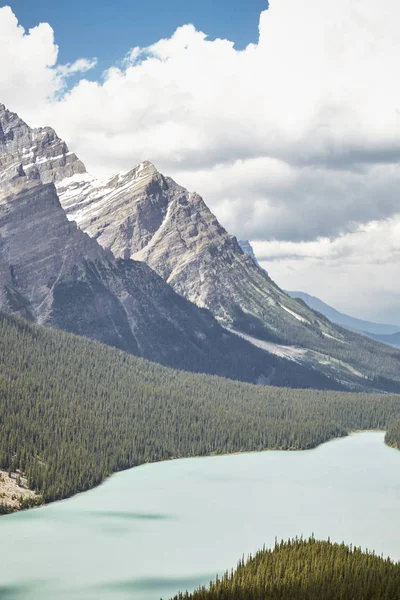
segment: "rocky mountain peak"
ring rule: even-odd
[[[150,161],[146,161],[126,172],[114,175],[105,181],[100,181],[87,174],[73,176],[57,183],[58,194],[69,219],[79,221],[80,226],[91,236],[95,238],[105,247],[112,250],[115,256],[123,258],[132,258],[134,254],[148,244],[167,216],[169,204],[178,198],[185,198],[189,194],[169,178],[163,176]],[[104,227],[104,218],[107,222],[107,227]],[[95,218],[98,213],[99,219]]]
[[[120,173],[115,174],[112,176],[105,182],[107,186],[112,187],[116,187],[122,184],[126,184],[128,182],[136,182],[144,179],[148,180],[155,176],[160,175],[158,171],[154,165],[149,161],[144,161],[138,165],[128,171]]]
[[[0,108],[0,181],[5,182],[16,177],[17,173],[19,177],[24,176],[31,180],[38,179],[43,183],[55,182],[78,173],[84,173],[86,170],[83,164],[74,153],[70,152],[66,143],[58,137],[55,131],[51,127],[33,128],[29,127],[17,114],[10,111],[1,103]]]
[[[251,276],[253,283],[267,289],[265,294],[259,291],[266,298],[277,293],[267,274],[257,267],[249,255],[243,252],[236,239],[225,230],[199,194],[190,192],[176,183],[173,179],[164,176],[148,161],[125,173],[115,176],[103,185],[94,180],[78,183],[76,179],[63,181],[57,184],[61,202],[70,219],[76,220],[83,229],[117,256],[146,262],[179,293],[199,306],[209,308],[219,320],[230,326],[235,324],[235,316],[248,301],[247,278]]]

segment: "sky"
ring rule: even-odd
[[[25,0],[10,0],[10,4],[20,23],[26,28],[31,28],[42,22],[49,22],[54,31],[56,42],[59,46],[59,61],[63,63],[72,62],[81,57],[96,57],[98,61],[98,70],[94,70],[95,75],[119,62],[129,49],[135,46],[145,47],[164,37],[170,37],[179,25],[195,22],[196,28],[206,32],[210,40],[220,37],[233,40],[237,48],[241,49],[251,42],[258,42],[258,24],[260,12],[268,6],[267,0],[203,0],[199,2],[191,0],[154,0],[147,2],[140,0],[70,0],[66,2],[58,2],[54,0],[37,0],[33,2]]]
[[[33,126],[51,125],[85,163],[89,171],[102,177],[131,167],[144,160],[151,160],[157,168],[191,190],[199,192],[229,232],[252,242],[258,259],[282,288],[306,291],[355,316],[400,324],[400,166],[400,80],[398,74],[400,6],[396,0],[386,0],[380,8],[374,0],[306,0],[251,1],[151,2],[91,0],[63,2],[11,0],[9,6],[0,7],[0,100]]]

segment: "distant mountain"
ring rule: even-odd
[[[367,336],[375,340],[392,346],[398,348],[400,348],[400,332],[398,332],[391,334],[385,335],[387,334],[373,334],[369,332],[365,332]]]
[[[359,319],[345,314],[338,311],[316,297],[303,292],[293,291],[287,291],[286,293],[293,298],[299,298],[305,302],[308,306],[326,316],[331,321],[349,329],[359,331],[364,333],[373,334],[375,339],[379,339],[374,336],[390,336],[393,334],[399,334],[398,339],[400,342],[400,327],[395,325],[385,324],[381,324]],[[382,338],[378,341],[384,341]]]
[[[169,177],[163,175],[148,161],[127,172],[114,176],[105,181],[99,181],[86,174],[77,174],[56,183],[61,202],[69,218],[77,221],[80,227],[117,257],[144,261],[153,269],[178,293],[198,306],[209,310],[227,330],[235,331],[254,345],[309,366],[351,388],[379,387],[390,390],[397,389],[400,382],[400,352],[342,328],[331,322],[323,315],[312,310],[303,302],[291,298],[279,288],[247,252],[243,251],[236,238],[227,232],[197,193],[191,193]]]
[[[292,361],[284,360],[260,349],[222,328],[208,310],[200,309],[177,293],[145,263],[131,260],[128,251],[118,258],[68,220],[58,198],[54,182],[90,179],[83,164],[51,128],[32,129],[14,113],[0,105],[0,310],[17,314],[31,321],[86,336],[140,356],[180,369],[207,372],[252,382],[261,382],[303,387],[341,387],[336,382]]]

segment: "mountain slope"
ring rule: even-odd
[[[299,387],[341,387],[321,375],[292,361],[285,361],[254,347],[220,327],[209,312],[198,308],[174,292],[170,286],[144,263],[116,257],[68,220],[60,204],[54,184],[65,176],[86,177],[83,165],[51,129],[30,129],[19,117],[0,106],[0,309],[17,314],[32,321],[92,338],[127,351],[167,365],[189,370],[208,372],[248,381],[291,385]]]
[[[224,327],[239,332],[259,347],[261,340],[269,343],[268,350],[273,352],[273,344],[277,354],[287,352],[282,346],[295,346],[305,349],[301,361],[351,386],[376,385],[391,389],[390,379],[400,382],[400,353],[335,325],[319,313],[314,312],[303,302],[291,298],[285,294],[239,245],[236,238],[226,232],[198,194],[191,193],[157,171],[151,163],[145,162],[129,172],[115,176],[104,182],[98,182],[90,176],[77,174],[56,183],[60,199],[70,219],[76,220],[82,229],[116,255],[144,261],[180,294],[201,307],[208,308]]]
[[[376,323],[352,317],[338,311],[316,297],[303,292],[293,291],[287,291],[286,293],[293,298],[298,298],[304,301],[312,309],[321,313],[334,323],[336,323],[346,328],[369,334],[389,336],[400,332],[400,327],[395,325]]]
[[[84,338],[46,328],[0,312],[0,469],[15,471],[20,468],[28,477],[30,487],[37,490],[48,501],[65,497],[98,484],[111,472],[143,463],[177,457],[273,448],[288,449],[312,447],[355,428],[384,428],[400,418],[400,396],[341,393],[256,386],[216,377],[173,370]]]

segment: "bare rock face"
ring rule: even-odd
[[[208,308],[223,325],[265,338],[286,343],[298,342],[305,330],[304,325],[314,323],[321,331],[331,336],[331,324],[289,298],[273,282],[268,275],[221,225],[198,194],[191,193],[157,171],[151,163],[145,162],[125,174],[115,176],[101,184],[87,174],[77,175],[56,183],[60,199],[69,218],[77,221],[80,227],[116,256],[144,261],[180,294],[200,307]],[[289,322],[290,335],[285,334]]]
[[[3,273],[0,266],[0,286],[2,299],[0,309],[16,313],[39,323],[83,334],[98,340],[132,351],[137,350],[137,345],[129,330],[128,320],[118,301],[103,282],[100,269],[113,269],[113,256],[105,251],[92,239],[77,228],[76,224],[67,220],[62,210],[53,184],[42,184],[38,182],[25,182],[23,186],[17,188],[15,192],[0,197],[0,235],[2,251]]]
[[[50,183],[78,173],[85,173],[85,166],[73,153],[69,151],[66,143],[62,141],[50,127],[32,129],[15,113],[8,111],[4,105],[0,104],[0,182],[24,175],[31,180],[39,180],[43,183]]]

